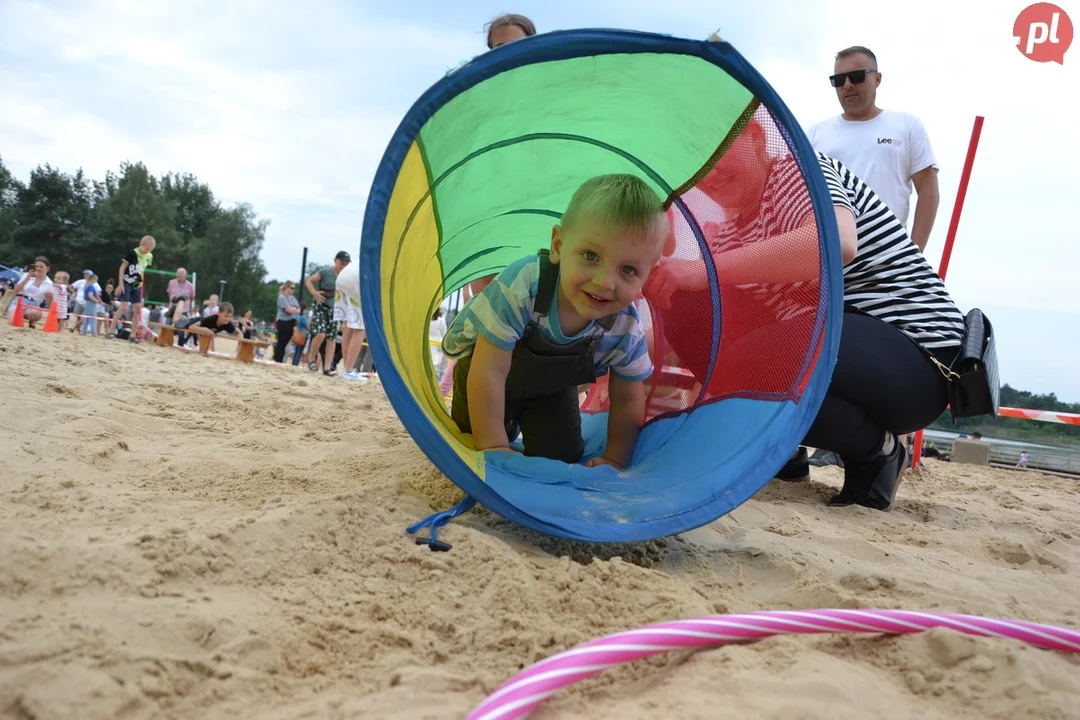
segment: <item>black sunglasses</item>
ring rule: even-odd
[[[849,72],[836,74],[829,77],[830,82],[833,87],[838,88],[845,86],[846,79],[850,79],[853,84],[858,85],[865,81],[868,72],[877,72],[874,70],[861,69]]]

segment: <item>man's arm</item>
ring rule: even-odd
[[[601,458],[595,458],[586,463],[590,466],[605,464],[611,465],[620,470],[625,469],[631,461],[641,427],[645,409],[645,390],[644,383],[640,381],[629,381],[618,377],[612,371],[609,378],[609,398],[610,404],[607,446]]]
[[[469,413],[475,450],[509,450],[509,441],[505,428],[506,403],[505,398],[506,380],[511,366],[512,350],[502,350],[479,334],[473,352],[467,383]]]
[[[924,251],[934,224],[939,204],[939,186],[936,167],[930,166],[912,175],[912,180],[917,194],[917,198],[911,234],[911,239],[918,247],[920,251]]]
[[[308,290],[314,299],[320,304],[324,303],[326,299],[323,293],[314,287],[314,283],[321,281],[321,275],[319,271],[306,278],[305,285]]]

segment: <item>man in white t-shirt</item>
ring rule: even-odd
[[[935,220],[939,202],[938,169],[927,133],[919,119],[907,113],[879,108],[876,104],[876,91],[881,81],[876,56],[866,47],[854,46],[838,52],[830,79],[842,108],[842,114],[818,123],[809,130],[808,136],[815,149],[839,160],[874,190],[905,227],[909,227],[910,196],[913,185],[917,195],[910,237],[922,252],[925,248]]]

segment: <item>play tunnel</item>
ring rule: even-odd
[[[820,406],[835,362],[842,312],[842,269],[833,207],[813,151],[788,109],[768,84],[730,44],[614,30],[575,30],[534,36],[488,52],[439,81],[414,104],[396,130],[377,171],[366,209],[360,255],[363,310],[374,359],[386,392],[404,426],[433,463],[471,498],[504,517],[547,534],[590,541],[632,541],[671,535],[703,525],[733,510],[764,486],[798,446]],[[662,304],[646,293],[637,303],[647,329],[655,370],[649,385],[645,422],[631,465],[623,472],[506,453],[478,453],[450,419],[431,361],[427,330],[434,308],[469,281],[497,273],[512,261],[549,245],[551,231],[576,188],[590,176],[630,172],[642,177],[666,202],[674,233],[668,255],[700,267],[707,283],[673,292]],[[780,236],[800,225],[816,233],[817,252],[802,260],[807,279],[784,283],[728,276],[730,253]],[[606,433],[606,378],[600,378],[582,407],[587,459],[602,452]],[[751,154],[740,139],[753,130],[765,151]]]

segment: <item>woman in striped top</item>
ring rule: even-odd
[[[964,317],[901,223],[871,189],[837,160],[818,153],[815,158],[824,174],[836,214],[844,267],[844,314],[839,352],[829,389],[813,425],[804,440],[806,445],[835,452],[844,460],[845,478],[843,490],[829,501],[834,505],[857,504],[883,510],[890,508],[909,457],[900,437],[931,424],[947,407],[947,382],[928,355],[947,365],[956,357],[964,331]],[[707,177],[696,186],[724,209],[724,223],[705,223],[702,229],[725,285],[746,283],[781,324],[811,310],[798,289],[819,279],[817,222],[803,177],[793,157],[769,154],[766,132],[758,120],[751,120]],[[649,280],[645,295],[662,309],[676,291],[704,291],[708,284],[700,261],[664,258]],[[804,451],[800,450],[781,474],[809,476]]]

